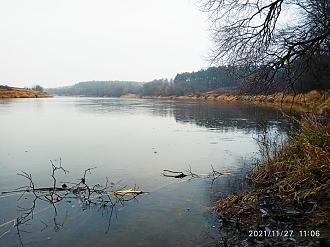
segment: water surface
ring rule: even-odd
[[[195,101],[183,101],[106,98],[82,98],[56,97],[47,99],[17,99],[0,101],[0,191],[8,191],[24,185],[28,182],[16,174],[21,171],[29,172],[38,186],[49,186],[51,182],[51,166],[49,160],[56,162],[61,158],[64,166],[70,174],[58,176],[60,181],[78,181],[85,169],[92,167],[97,167],[87,178],[91,184],[104,183],[106,176],[110,180],[131,187],[138,185],[140,189],[150,192],[117,208],[115,217],[111,217],[111,224],[109,229],[109,210],[91,206],[85,210],[75,201],[59,205],[57,219],[62,225],[54,229],[54,210],[46,203],[40,202],[36,207],[34,218],[26,224],[20,238],[24,246],[114,246],[210,246],[217,238],[217,218],[210,208],[217,197],[246,189],[244,181],[240,179],[243,168],[250,162],[249,158],[257,155],[258,148],[255,138],[261,130],[258,123],[268,119],[270,129],[281,130],[283,126],[279,112],[261,107],[242,104]],[[17,206],[29,207],[29,196],[18,201],[17,195],[0,196],[0,246],[21,246],[20,240],[11,221],[22,213]],[[217,170],[230,172],[234,175],[219,178],[215,181],[206,178],[189,180],[170,179],[160,175],[163,169],[184,171],[190,167],[195,173],[207,173],[211,171],[211,165]]]

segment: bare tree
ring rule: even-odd
[[[294,91],[296,83],[305,73],[319,75],[320,69],[324,72],[330,69],[328,66],[330,59],[330,0],[202,0],[202,10],[208,12],[211,20],[213,36],[215,46],[211,55],[212,62],[218,64],[229,64],[246,69],[245,77],[247,89],[251,89],[255,92],[260,91],[268,91],[277,86],[275,82],[282,76],[286,82],[285,87]]]
[[[38,85],[35,86],[31,89],[39,92],[44,92],[44,88],[42,86]]]

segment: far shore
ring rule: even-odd
[[[313,90],[306,93],[302,93],[294,95],[292,94],[284,94],[281,92],[268,95],[246,95],[235,93],[231,91],[221,91],[223,92],[211,91],[195,94],[191,94],[180,96],[144,96],[137,94],[128,94],[120,96],[123,98],[136,98],[149,99],[172,100],[202,100],[222,102],[239,102],[265,105],[276,109],[291,110],[289,109],[300,112],[312,112],[318,114],[330,115],[330,91]],[[4,86],[0,86],[0,99],[19,98],[43,98],[54,97],[46,92],[41,92],[30,89]]]
[[[4,86],[0,86],[0,99],[19,98],[45,98],[52,97],[52,96],[45,92],[41,92],[29,89],[23,88],[12,87]]]
[[[301,112],[311,112],[319,114],[330,114],[330,91],[323,91],[313,90],[307,93],[292,95],[294,94],[288,94],[278,93],[267,95],[251,95],[233,94],[229,92],[225,93],[220,93],[213,91],[196,94],[192,94],[181,96],[144,96],[133,94],[122,95],[123,98],[137,98],[150,99],[173,100],[206,100],[210,101],[231,102],[243,102],[255,104],[260,104],[273,107],[273,108],[286,110],[290,109]]]

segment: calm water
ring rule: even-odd
[[[282,128],[279,112],[265,108],[254,106],[205,102],[145,100],[138,99],[88,98],[77,98],[60,97],[47,99],[20,99],[0,101],[0,191],[12,190],[28,183],[16,173],[23,171],[30,173],[38,187],[51,185],[51,166],[49,160],[56,162],[61,158],[64,167],[71,172],[66,175],[59,175],[59,181],[78,181],[85,169],[97,166],[88,177],[89,184],[104,183],[106,177],[128,188],[137,185],[149,194],[142,195],[135,201],[131,201],[122,206],[116,207],[116,214],[110,218],[109,208],[101,209],[95,206],[85,209],[80,206],[78,202],[60,203],[57,208],[58,213],[55,220],[58,224],[54,228],[54,209],[46,203],[38,202],[35,210],[33,219],[22,226],[21,239],[24,246],[199,246],[213,246],[212,242],[220,237],[217,233],[217,217],[210,208],[217,197],[245,189],[245,182],[240,178],[243,170],[251,157],[256,156],[258,149],[255,139],[259,131],[258,123],[266,119],[270,121],[269,128],[274,130]],[[18,201],[18,195],[0,195],[0,246],[21,246],[20,240],[12,220],[21,215],[20,207],[28,208],[31,204],[30,197],[26,195]],[[218,171],[230,171],[232,175],[219,178],[213,184],[211,179],[199,178],[188,181],[162,177],[161,172],[165,169],[185,171],[190,166],[195,173],[207,173],[211,171],[211,164]]]

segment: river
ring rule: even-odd
[[[246,182],[243,178],[253,158],[258,156],[258,146],[255,139],[262,129],[258,124],[267,119],[269,129],[282,132],[285,124],[279,111],[259,106],[236,103],[108,98],[55,97],[42,99],[22,99],[0,100],[0,191],[9,191],[28,184],[27,180],[16,174],[24,171],[31,174],[36,187],[52,186],[50,159],[57,165],[61,159],[63,167],[70,172],[65,175],[58,171],[58,181],[62,183],[69,181],[78,182],[83,175],[85,169],[95,167],[87,177],[89,184],[104,183],[106,178],[127,188],[136,186],[148,193],[140,195],[136,199],[117,206],[113,215],[110,209],[92,205],[86,208],[74,199],[68,202],[58,203],[55,216],[54,208],[45,202],[37,202],[32,219],[22,225],[19,236],[13,220],[21,216],[25,209],[31,207],[31,195],[27,194],[18,200],[20,194],[0,194],[0,246],[115,246],[213,246],[214,241],[220,238],[218,231],[219,224],[217,216],[211,208],[216,198],[247,189]],[[211,165],[218,171],[231,173],[214,180],[206,177],[187,179],[177,179],[162,176],[162,171],[166,169],[184,171],[190,168],[194,173],[203,174],[212,172]]]

